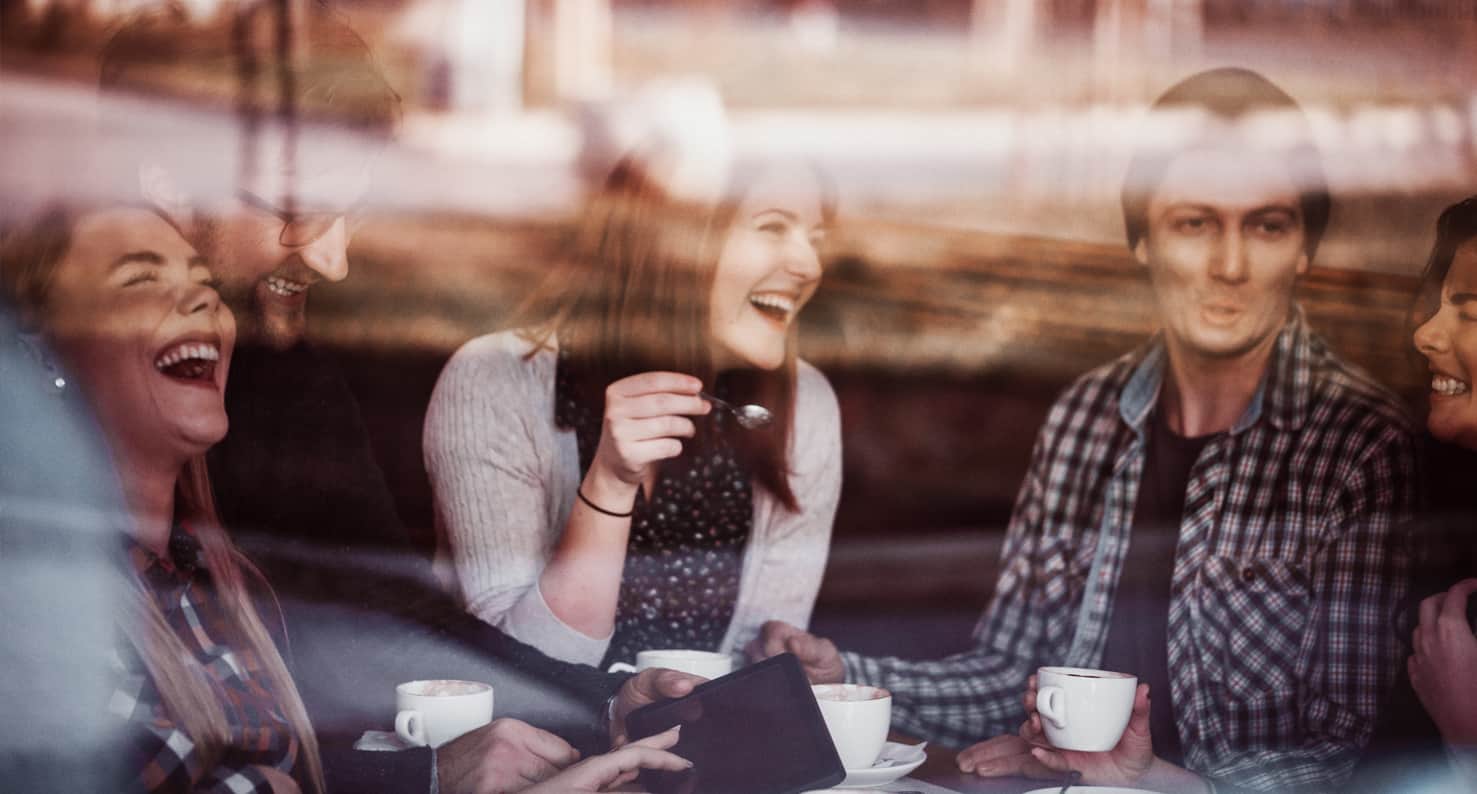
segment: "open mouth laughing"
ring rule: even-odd
[[[797,308],[797,299],[792,295],[784,293],[765,292],[751,294],[748,298],[749,303],[761,314],[781,324],[788,323],[795,313]]]
[[[264,281],[269,291],[278,296],[288,298],[294,297],[304,292],[309,288],[310,284],[276,276],[267,276]]]
[[[1471,389],[1469,384],[1454,377],[1436,372],[1432,377],[1430,389],[1435,394],[1448,397],[1465,394]]]
[[[154,360],[155,367],[163,374],[176,380],[213,385],[216,367],[220,359],[220,348],[218,342],[206,340],[185,340],[168,345]]]

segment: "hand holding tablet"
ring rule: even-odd
[[[628,734],[634,738],[652,735],[678,724],[683,725],[679,741],[671,751],[695,764],[691,770],[680,772],[643,772],[639,782],[654,794],[675,794],[700,791],[706,794],[791,794],[834,786],[846,776],[809,683],[794,655],[782,654],[698,686],[688,696],[644,707],[627,717]]]

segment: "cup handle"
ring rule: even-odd
[[[1057,728],[1066,728],[1065,699],[1065,691],[1060,687],[1052,686],[1038,688],[1037,697],[1037,711]]]
[[[424,746],[428,743],[425,735],[423,715],[418,711],[412,710],[405,710],[397,713],[395,724],[395,732],[399,737],[415,746]]]
[[[607,672],[612,673],[619,673],[623,672],[634,673],[639,672],[635,666],[622,662],[616,662],[609,666]]]

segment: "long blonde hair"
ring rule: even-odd
[[[199,456],[185,463],[175,487],[175,517],[188,521],[198,540],[219,597],[230,620],[228,640],[255,655],[287,723],[298,740],[312,789],[321,794],[326,791],[318,743],[301,696],[250,595],[249,578],[276,602],[269,584],[251,562],[236,548],[220,525],[204,458]],[[165,708],[195,745],[195,751],[207,769],[219,759],[230,738],[225,711],[212,689],[208,673],[173,630],[143,582],[130,572],[129,595],[121,610],[125,634],[134,645],[159,692]],[[70,247],[72,230],[84,211],[52,206],[6,235],[0,249],[0,293],[15,301],[24,318],[45,324],[47,296],[55,269]]]

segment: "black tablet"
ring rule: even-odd
[[[682,772],[643,771],[639,782],[654,794],[789,794],[830,787],[844,780],[845,773],[802,668],[792,654],[783,654],[699,685],[688,696],[643,707],[627,717],[627,730],[632,739],[647,737],[681,723],[680,740],[672,751],[694,763],[693,769]]]

